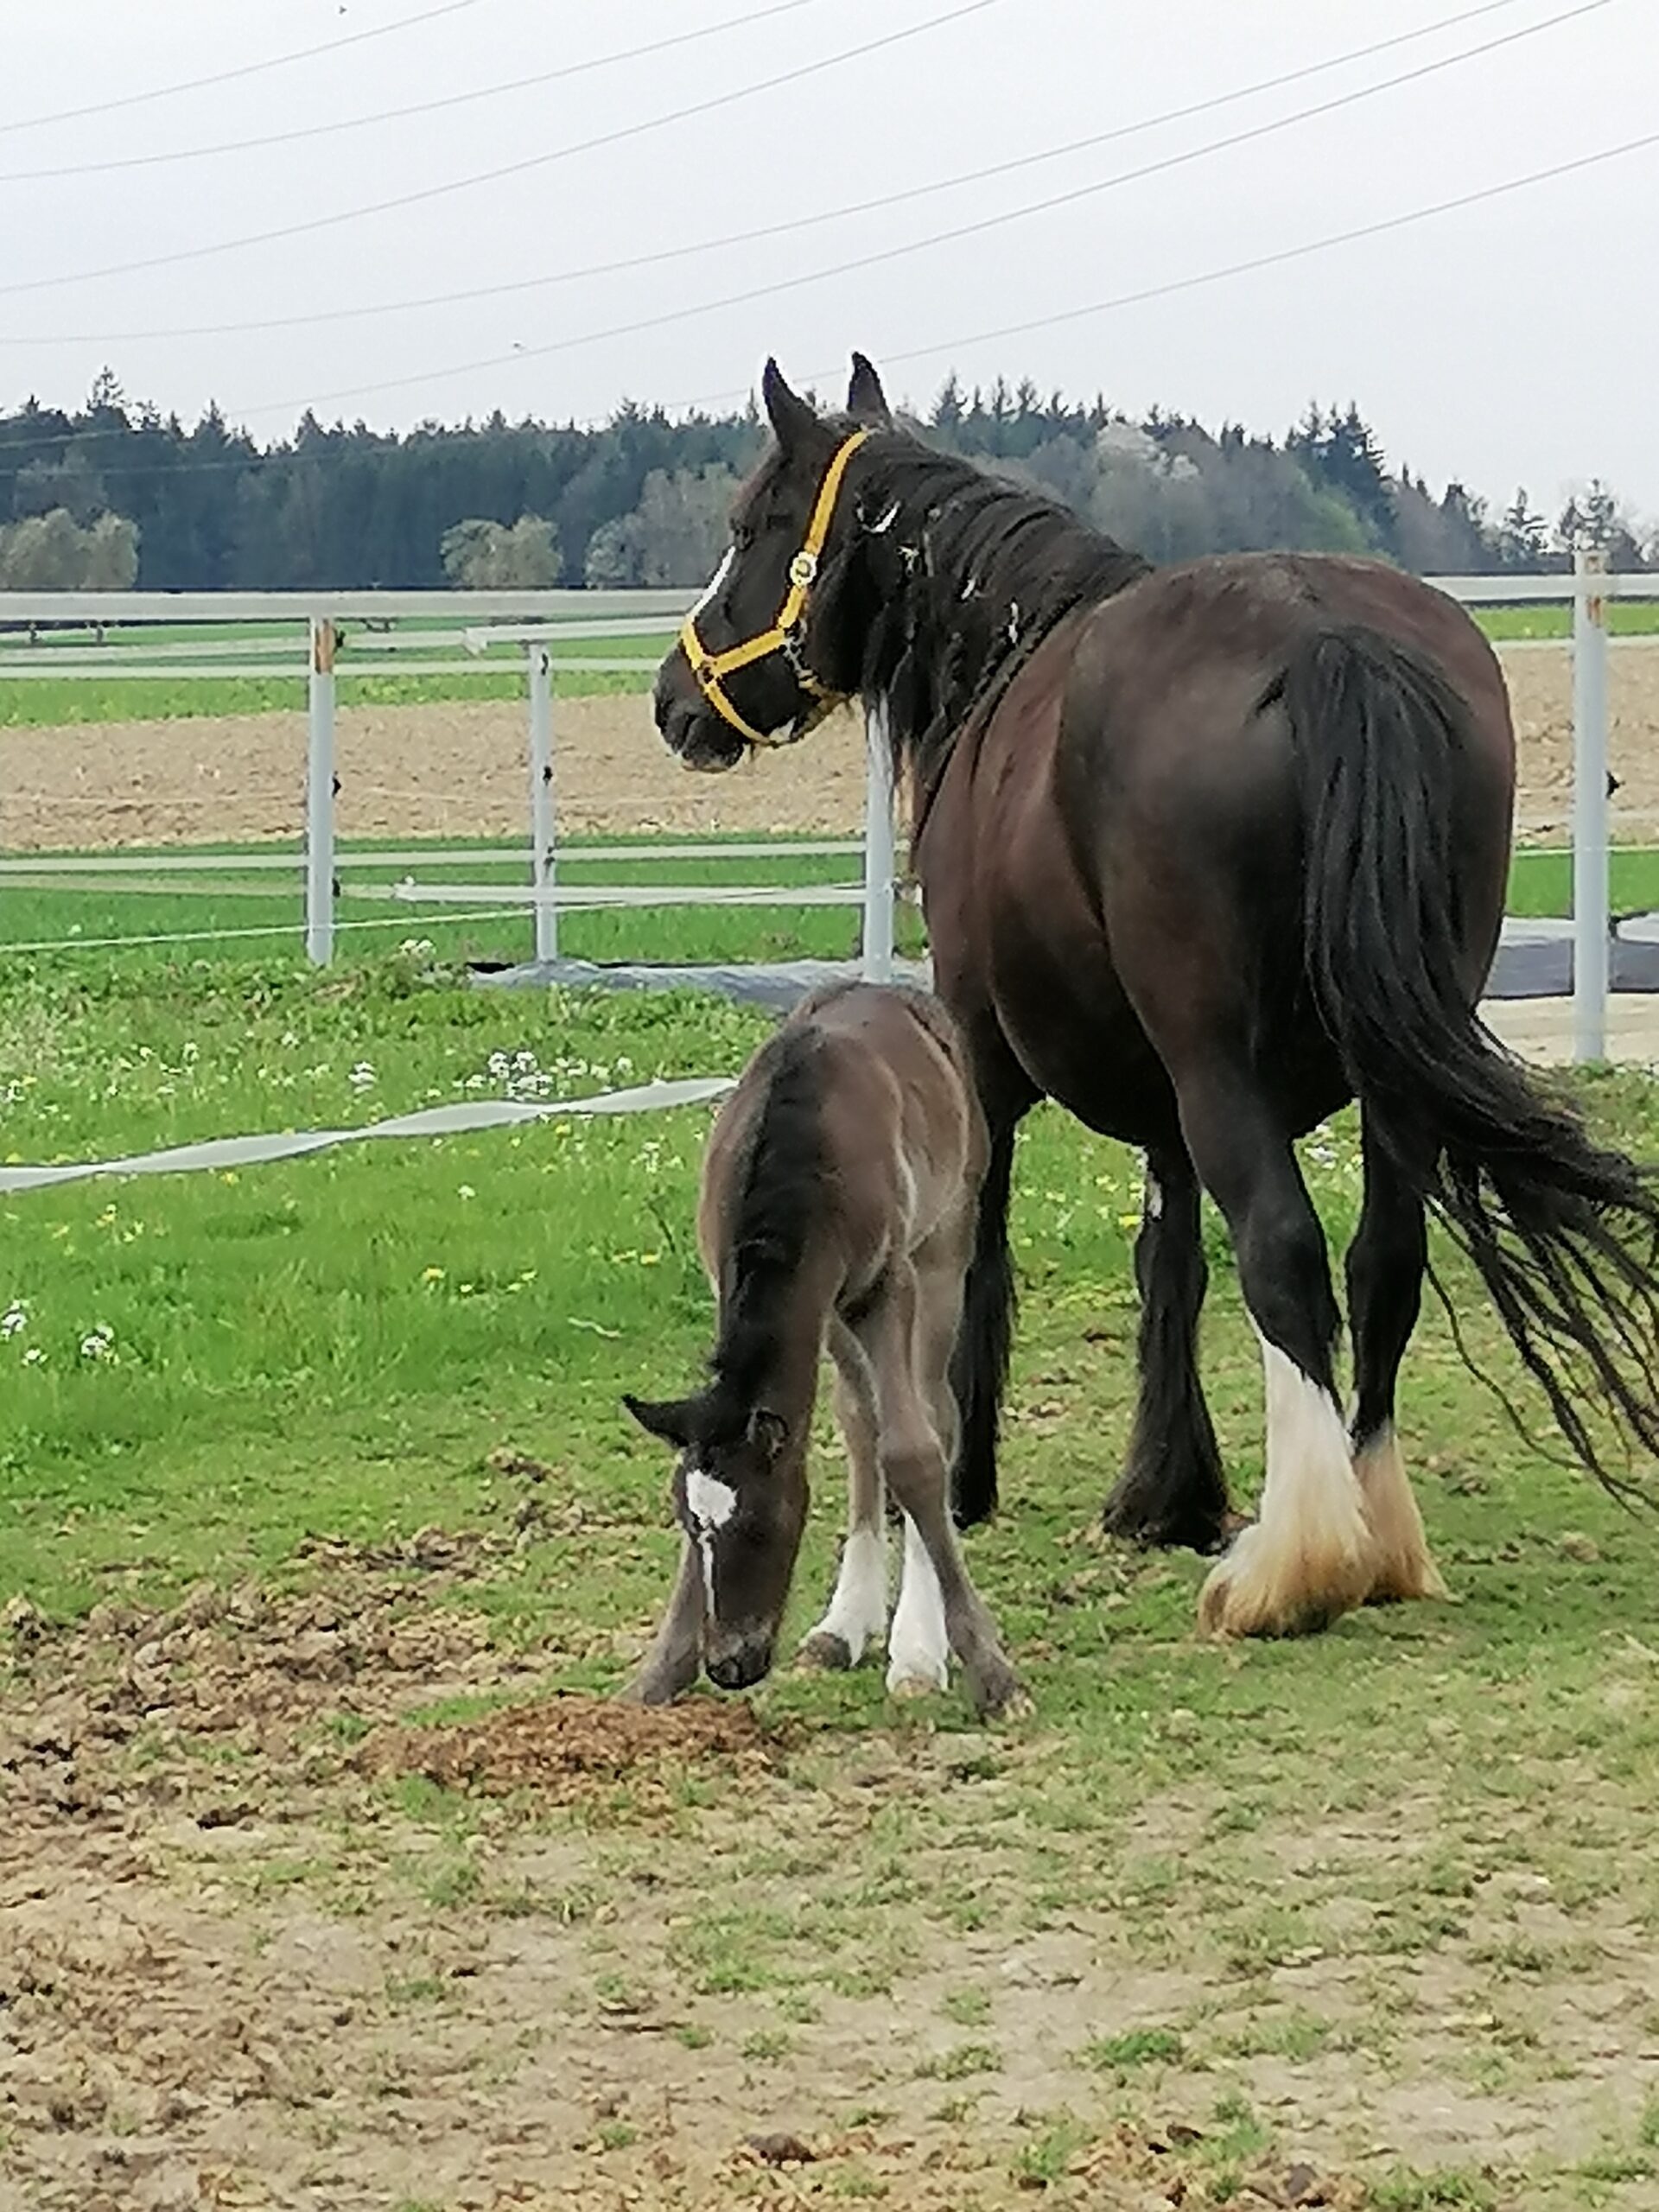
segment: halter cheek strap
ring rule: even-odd
[[[704,648],[696,632],[696,618],[709,594],[685,616],[679,640],[701,690],[726,721],[751,745],[765,747],[787,741],[756,729],[734,707],[725,689],[724,679],[734,671],[780,652],[785,655],[798,684],[822,702],[818,713],[827,711],[842,695],[833,692],[805,668],[799,652],[799,630],[849,462],[872,433],[861,429],[849,435],[836,450],[819,488],[802,546],[790,563],[788,590],[772,626],[752,639],[713,654]]]

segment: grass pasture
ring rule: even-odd
[[[83,973],[88,962],[124,968],[164,957],[233,971],[264,956],[285,960],[302,939],[303,904],[297,849],[290,874],[260,868],[156,875],[107,871],[64,886],[43,868],[0,878],[0,961],[11,946]],[[560,918],[561,951],[581,959],[698,963],[852,956],[858,945],[861,916],[857,906],[816,907],[784,906],[754,908],[701,906],[572,912]],[[478,859],[458,865],[375,864],[372,847],[359,848],[365,862],[340,872],[346,892],[336,905],[342,958],[378,957],[410,941],[427,945],[440,961],[516,962],[530,957],[534,938],[528,909],[498,906],[488,898],[463,908],[395,899],[391,887],[400,880],[523,886],[526,867],[480,843]],[[659,860],[645,841],[626,861],[584,858],[585,846],[614,850],[614,840],[575,839],[560,847],[560,880],[575,889],[591,883],[855,885],[862,873],[859,855],[794,854],[783,838],[766,857]],[[1522,916],[1566,916],[1572,908],[1572,857],[1565,852],[1522,852],[1513,862],[1507,911]],[[1659,910],[1659,850],[1615,849],[1610,870],[1614,912]],[[898,921],[902,950],[918,950],[923,939],[914,908],[903,907]],[[279,848],[270,845],[215,848],[226,860],[266,857]],[[140,847],[125,857],[133,861],[168,855]],[[422,841],[401,839],[398,853],[420,852]],[[465,850],[465,841],[449,839],[432,849]]]
[[[1135,1162],[1046,1110],[1022,1141],[1015,1232],[1024,1293],[1001,1519],[972,1539],[974,1563],[1038,1700],[1031,1723],[982,1732],[957,1697],[894,1709],[874,1669],[838,1680],[782,1672],[741,1708],[699,1696],[683,1740],[621,1768],[506,1758],[502,1709],[611,1690],[640,1652],[671,1572],[663,1461],[620,1412],[619,1392],[681,1388],[706,1349],[707,1297],[690,1244],[702,1110],[342,1149],[238,1173],[80,1182],[0,1202],[0,2208],[39,2212],[129,2202],[436,2211],[880,2203],[899,2212],[1054,2207],[1651,2207],[1659,2203],[1659,1867],[1649,1835],[1659,1753],[1658,1532],[1518,1436],[1429,1311],[1408,1364],[1403,1433],[1453,1604],[1361,1614],[1315,1644],[1214,1649],[1191,1633],[1201,1561],[1108,1548],[1092,1526],[1129,1417]],[[325,975],[232,948],[0,960],[0,1088],[10,1158],[87,1158],[247,1128],[349,1124],[460,1096],[540,1096],[741,1065],[765,1020],[709,1001],[474,991],[438,950],[390,950]],[[1205,1373],[1238,1493],[1260,1480],[1260,1367],[1214,1224]],[[1351,1233],[1359,1201],[1356,1135],[1345,1116],[1308,1141],[1306,1164],[1333,1240]],[[840,1497],[833,1433],[823,1418],[817,1506],[791,1618],[805,1626],[830,1574]],[[1648,1077],[1592,1079],[1598,1122],[1643,1152],[1659,1136]],[[1490,1312],[1448,1261],[1448,1288],[1479,1363],[1515,1384]]]

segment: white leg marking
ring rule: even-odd
[[[905,1550],[901,1586],[890,1633],[887,1686],[890,1693],[904,1694],[944,1689],[948,1680],[948,1643],[943,1599],[934,1566],[912,1518],[905,1515]]]
[[[1375,1543],[1372,1579],[1369,1596],[1374,1601],[1446,1598],[1448,1591],[1431,1557],[1418,1505],[1407,1475],[1395,1427],[1390,1422],[1370,1439],[1355,1458],[1354,1465]]]
[[[820,1637],[838,1638],[847,1648],[849,1664],[856,1666],[868,1646],[879,1641],[887,1623],[887,1592],[885,1528],[879,1526],[857,1528],[849,1534],[843,1549],[836,1587],[827,1611],[807,1640],[809,1643]]]
[[[1372,1541],[1340,1411],[1331,1395],[1319,1387],[1257,1330],[1263,1357],[1267,1411],[1266,1478],[1258,1521],[1241,1533],[1205,1583],[1199,1604],[1200,1624],[1220,1634],[1286,1634],[1319,1626],[1363,1600],[1372,1576]]]

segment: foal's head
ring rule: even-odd
[[[791,1439],[785,1419],[764,1407],[742,1405],[717,1383],[696,1397],[652,1403],[627,1396],[623,1402],[647,1432],[674,1446],[679,1454],[672,1482],[676,1513],[700,1558],[704,1596],[702,1636],[702,1662],[711,1681],[724,1690],[749,1688],[769,1672],[806,1517],[808,1499],[804,1438]]]
[[[891,427],[892,418],[875,370],[856,354],[845,415],[825,419],[791,389],[772,361],[766,364],[761,390],[775,442],[734,505],[729,550],[659,671],[653,704],[664,741],[691,767],[720,771],[734,766],[752,746],[787,743],[804,734],[831,705],[859,689],[860,671],[823,624],[818,577],[843,561],[860,532],[857,487],[859,449],[871,433]]]

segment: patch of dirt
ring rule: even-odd
[[[0,731],[0,846],[14,850],[298,836],[302,824],[306,726],[301,713]],[[855,835],[863,822],[865,769],[861,729],[851,715],[838,715],[800,746],[713,778],[684,772],[658,740],[644,694],[559,701],[556,706],[557,801],[562,828],[576,834],[816,832]],[[526,831],[525,713],[518,702],[342,708],[338,717],[339,830],[343,837],[521,836]],[[1521,835],[1544,840],[1564,835],[1571,804],[1571,661],[1565,647],[1528,645],[1501,650],[1519,733]],[[1631,838],[1659,828],[1659,647],[1620,644],[1610,657],[1611,764],[1622,785],[1613,805],[1617,834]]]
[[[601,1783],[642,1777],[660,1783],[664,1768],[691,1761],[709,1763],[728,1771],[753,1771],[775,1764],[780,1739],[775,1732],[763,1728],[748,1704],[691,1700],[669,1707],[646,1707],[571,1694],[504,1710],[474,1724],[378,1732],[362,1746],[359,1761],[367,1773],[416,1773],[445,1787],[486,1795],[511,1795],[525,1789],[556,1802],[570,1800]]]
[[[302,713],[280,713],[0,731],[0,847],[17,851],[299,836],[303,824],[307,724]],[[760,759],[722,776],[696,775],[681,767],[654,732],[648,696],[630,694],[556,702],[557,818],[564,833],[858,831],[863,823],[865,766],[862,728],[849,714],[837,715],[785,758]],[[513,701],[340,709],[337,720],[338,830],[341,837],[528,836],[525,709]]]
[[[407,2201],[455,2212],[702,2212],[879,2199],[905,2212],[1003,2212],[1038,2199],[1058,2212],[1195,2212],[1366,2204],[1363,2171],[1395,2163],[1477,2168],[1586,2154],[1652,2093],[1659,1985],[1645,1929],[1612,1894],[1569,1906],[1485,1821],[1476,1871],[1409,1949],[1367,1935],[1446,1844],[1446,1808],[1435,1786],[1386,1808],[1241,1837],[1240,1911],[1279,1897],[1325,1916],[1227,1966],[1229,1911],[1216,1886],[1138,1897],[1168,1853],[1198,1878],[1220,1797],[1193,1777],[1090,1824],[1038,1821],[1056,1739],[956,1728],[940,1714],[893,1729],[766,1729],[745,1703],[695,1699],[666,1713],[532,1692],[537,1657],[495,1646],[467,1592],[516,1548],[512,1536],[429,1529],[399,1545],[310,1540],[304,1590],[199,1587],[164,1611],[109,1600],[69,1630],[14,1601],[0,1629],[0,2212],[380,2212]],[[410,1716],[449,1693],[516,1700],[480,1719],[425,1727]],[[384,1778],[413,1772],[455,1792],[418,1813]],[[1100,2038],[1128,2053],[1124,2071],[1086,2054]],[[1575,1806],[1594,1802],[1589,1767],[1571,1777]],[[1235,2144],[1226,2100],[1254,2117]]]

